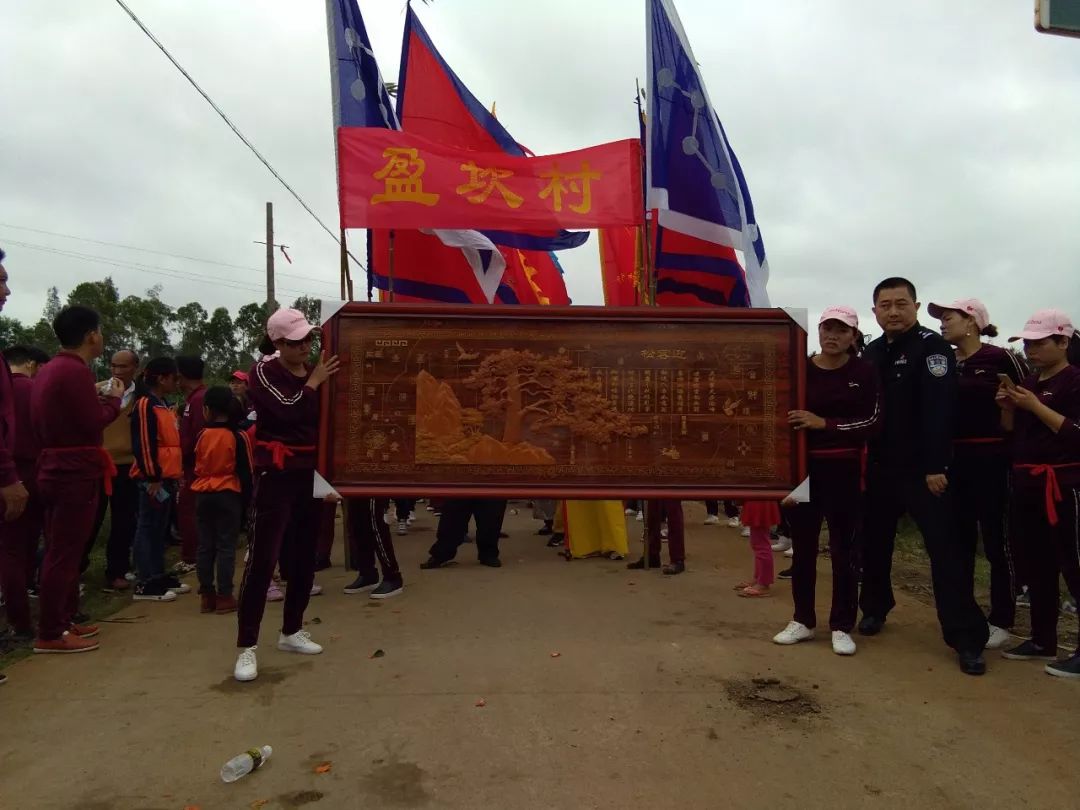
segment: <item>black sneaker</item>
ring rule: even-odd
[[[885,621],[876,617],[868,615],[864,615],[858,626],[858,630],[861,635],[868,636],[873,636],[879,634],[884,627]]]
[[[35,600],[39,598],[39,591],[38,587],[34,586],[27,587],[27,595],[29,599],[35,599]]]
[[[1080,651],[1078,651],[1070,657],[1066,659],[1060,659],[1046,665],[1045,670],[1048,674],[1057,677],[1073,679],[1080,678]]]
[[[546,523],[537,531],[537,535],[542,536],[548,536],[553,534],[553,526],[547,523]]]
[[[7,680],[7,676],[4,673],[0,672],[0,685],[1,685],[5,684]]]
[[[149,582],[144,584],[136,584],[133,595],[133,601],[151,601],[164,602],[175,601],[178,595],[166,586],[163,580]]]
[[[685,563],[680,561],[663,566],[662,573],[665,575],[677,575],[685,572]]]
[[[493,568],[499,568],[503,566],[500,559],[496,557],[488,557],[486,558],[481,558],[477,561],[482,565]]]
[[[357,594],[375,589],[379,584],[379,579],[377,575],[373,573],[371,574],[361,574],[350,584],[343,589],[344,594]]]
[[[8,633],[0,638],[0,643],[5,643],[12,648],[24,647],[32,644],[36,636],[33,631],[20,632],[10,629]]]
[[[167,575],[161,579],[165,588],[178,595],[186,594],[191,592],[191,586],[181,582],[175,575]]]
[[[645,558],[641,558],[636,561],[628,563],[626,567],[630,570],[641,570],[645,569]],[[659,568],[661,564],[660,564],[659,560],[649,562],[649,568]]]
[[[396,580],[385,580],[369,594],[371,599],[386,599],[397,595],[403,592],[403,582],[400,579]]]
[[[440,568],[449,565],[454,561],[450,560],[440,560],[434,557],[429,557],[428,559],[420,564],[420,568],[424,570],[430,570]]]
[[[791,580],[792,578],[793,567],[789,567],[781,571],[777,575],[777,577],[782,580]]]
[[[547,543],[547,547],[551,548],[562,547],[565,543],[565,533],[553,533]]]
[[[85,625],[91,623],[91,617],[86,613],[78,610],[72,617],[72,621],[74,624]]]
[[[315,570],[316,572],[328,569],[331,567],[331,561],[327,558],[322,558],[317,560]]]
[[[970,651],[962,651],[958,652],[959,667],[963,673],[974,676],[980,676],[986,673],[986,664],[980,650]]]
[[[1036,644],[1032,641],[1028,640],[1015,647],[1002,652],[1002,657],[1011,660],[1038,660],[1053,661],[1056,657],[1053,650],[1044,648]]]

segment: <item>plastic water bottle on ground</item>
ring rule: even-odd
[[[267,745],[260,748],[254,748],[233,758],[222,767],[221,776],[223,782],[228,783],[234,782],[251,772],[257,769],[269,759],[272,753],[272,748]]]

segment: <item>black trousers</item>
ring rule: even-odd
[[[111,518],[110,531],[106,547],[106,564],[105,579],[107,583],[122,578],[131,570],[131,554],[137,522],[139,495],[136,482],[130,476],[131,465],[118,466],[118,473],[112,480],[113,494],[105,497],[103,488],[100,495],[94,526],[84,551],[80,570],[83,574],[89,567],[91,553],[105,519],[106,510],[111,508]]]
[[[862,552],[863,578],[859,604],[864,615],[884,619],[895,605],[891,581],[891,569],[898,521],[905,514],[910,514],[919,529],[929,558],[937,613],[945,644],[957,650],[982,651],[988,638],[988,621],[974,598],[974,549],[960,541],[953,533],[952,496],[950,491],[939,497],[929,491],[923,474],[874,466],[869,469]]]
[[[195,493],[195,506],[198,535],[197,558],[197,573],[201,594],[232,595],[237,542],[244,518],[244,503],[240,493],[228,491]]]
[[[449,499],[444,503],[437,531],[437,539],[428,552],[431,557],[440,561],[448,561],[455,557],[459,546],[464,542],[470,518],[476,518],[476,542],[478,558],[482,560],[499,559],[499,538],[507,504],[507,500],[479,499]]]
[[[350,545],[351,564],[359,573],[374,576],[376,572],[376,558],[381,567],[384,580],[400,582],[402,578],[396,558],[394,546],[389,527],[386,523],[384,516],[388,506],[388,498],[349,497],[346,501],[347,534]]]
[[[953,494],[953,506],[954,534],[965,550],[965,561],[970,548],[970,560],[974,566],[976,547],[981,534],[985,555],[991,566],[991,586],[989,623],[997,627],[1010,628],[1015,622],[1016,580],[1007,526],[1010,466],[1007,457],[984,454],[958,454],[949,472],[950,488]]]
[[[394,499],[397,522],[406,522],[416,503],[416,499]]]

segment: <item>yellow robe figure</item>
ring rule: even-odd
[[[565,501],[566,533],[570,556],[577,558],[600,555],[616,555],[621,558],[628,554],[628,539],[622,501]]]

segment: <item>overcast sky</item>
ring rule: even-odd
[[[868,319],[871,287],[884,275],[905,274],[918,284],[922,302],[976,294],[1003,330],[1015,330],[1032,310],[1053,304],[1080,316],[1080,42],[1033,32],[1031,0],[922,0],[854,5],[847,0],[676,0],[712,98],[747,174],[772,269],[770,293],[775,304],[808,307],[813,316],[829,303],[851,303]],[[51,3],[11,0],[1,7],[0,235],[14,292],[5,314],[36,321],[52,284],[64,295],[77,283],[112,275],[124,295],[162,284],[162,299],[176,307],[191,300],[232,309],[262,297],[264,202],[275,202],[277,240],[291,246],[292,266],[279,262],[279,298],[338,295],[336,244],[289,196],[112,0]],[[487,0],[439,0],[417,11],[448,62],[486,105],[497,100],[499,116],[516,139],[542,155],[636,135],[634,79],[645,74],[645,4],[640,0],[549,0],[519,4]],[[323,0],[128,0],[135,11],[332,229],[337,223],[326,32]],[[402,0],[359,0],[385,78],[396,79],[404,16]],[[583,247],[560,254],[575,303],[602,303],[595,237]],[[38,233],[30,228],[241,265],[247,269],[226,268]],[[118,267],[17,245],[32,244],[144,267]]]

